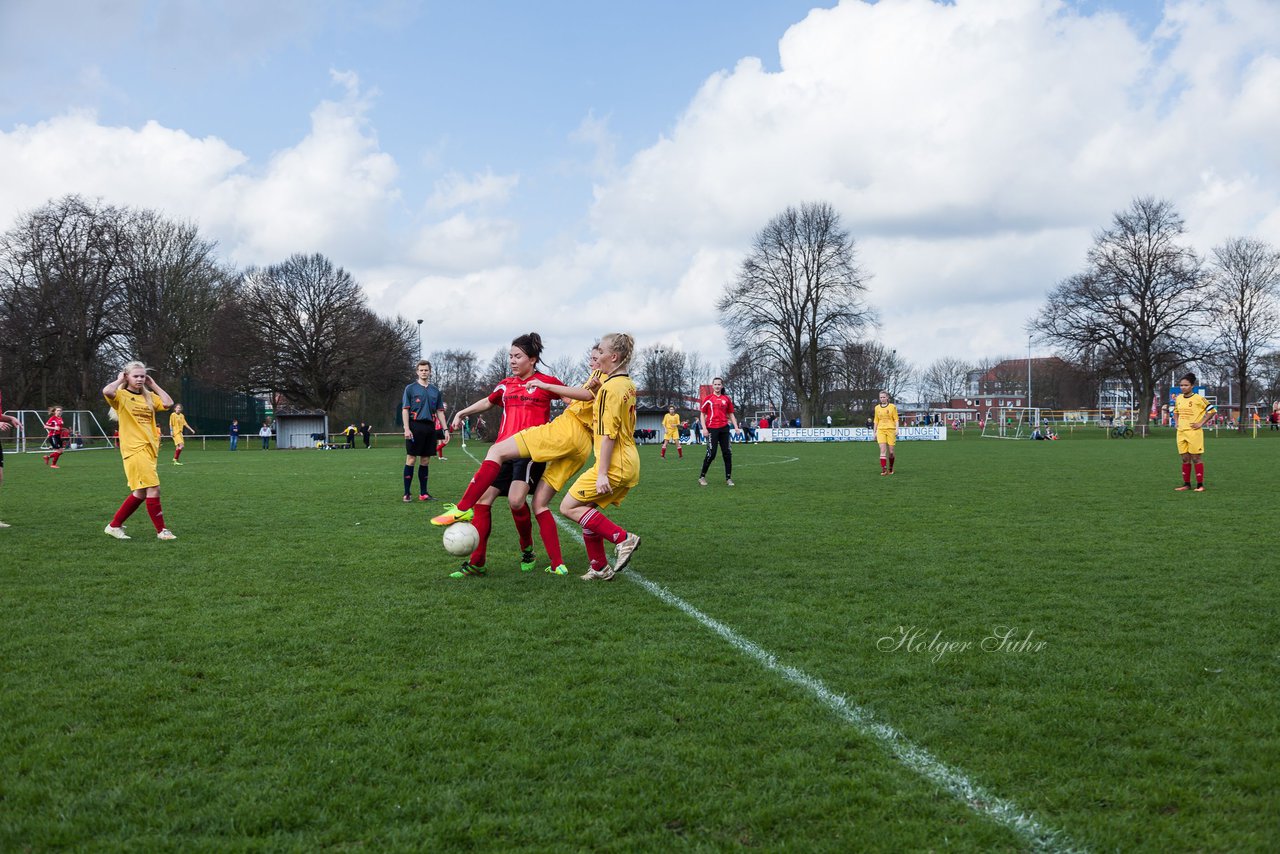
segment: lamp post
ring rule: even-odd
[[[422,346],[422,327],[424,320],[419,318],[417,321],[419,348],[419,360],[423,359]]]

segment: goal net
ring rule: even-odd
[[[64,439],[64,450],[110,449],[116,447],[113,438],[103,428],[91,410],[63,410],[63,419],[66,435]],[[21,423],[21,429],[12,429],[7,433],[0,433],[6,451],[11,450],[20,453],[35,453],[51,451],[46,426],[47,413],[34,410],[13,410],[5,413],[14,417]]]
[[[989,410],[983,424],[981,436],[987,438],[1016,439],[1030,439],[1033,431],[1041,424],[1041,409],[1037,407],[1009,407]]]

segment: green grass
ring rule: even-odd
[[[100,531],[125,493],[118,454],[76,451],[52,472],[35,456],[6,455],[0,530],[0,849],[283,850],[347,849],[488,850],[1025,850],[1029,841],[935,787],[804,691],[635,583],[594,584],[520,571],[513,527],[499,511],[485,579],[448,580],[453,564],[425,519],[438,504],[401,504],[399,451],[202,451],[189,445],[182,469],[161,463],[165,517],[179,540],[156,542],[143,510],[131,520],[132,541],[112,541]],[[957,441],[901,444],[899,474],[882,479],[870,444],[735,446],[735,489],[724,488],[718,459],[705,489],[696,485],[699,454],[659,462],[656,447],[643,448],[643,483],[611,517],[645,537],[634,570],[898,730],[912,742],[1077,845],[1097,850],[1273,850],[1280,845],[1280,626],[1275,499],[1280,440],[1209,437],[1206,494],[1174,494],[1179,472],[1172,437],[1105,441],[1087,432],[1056,443],[981,440],[972,432]],[[432,493],[452,501],[475,466],[454,443],[448,462],[432,464]],[[945,655],[885,648],[901,627],[975,646]],[[1039,651],[985,652],[979,644],[1001,625],[1046,644]],[[570,568],[585,570],[581,542],[563,535]]]

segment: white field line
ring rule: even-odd
[[[795,667],[780,662],[774,655],[656,583],[645,578],[632,567],[620,574],[665,603],[682,611],[719,636],[743,654],[807,692],[861,734],[877,742],[909,769],[933,783],[979,814],[1011,830],[1028,842],[1034,850],[1052,852],[1083,851],[1058,830],[1047,827],[1011,801],[993,795],[972,780],[961,770],[948,765],[908,739],[892,726],[876,719],[874,713],[830,689],[820,680]],[[559,527],[567,533],[576,535],[582,528],[557,514],[555,518]]]

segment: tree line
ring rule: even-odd
[[[152,210],[116,206],[68,194],[22,216],[0,238],[0,377],[9,407],[42,409],[57,403],[70,408],[101,408],[100,389],[126,359],[141,359],[168,381],[189,376],[218,388],[283,399],[295,405],[342,411],[381,422],[394,419],[385,400],[397,396],[417,348],[413,324],[403,318],[383,318],[372,311],[357,280],[324,256],[297,254],[269,266],[236,270],[218,256],[216,243],[202,236],[194,224],[172,220]]]

